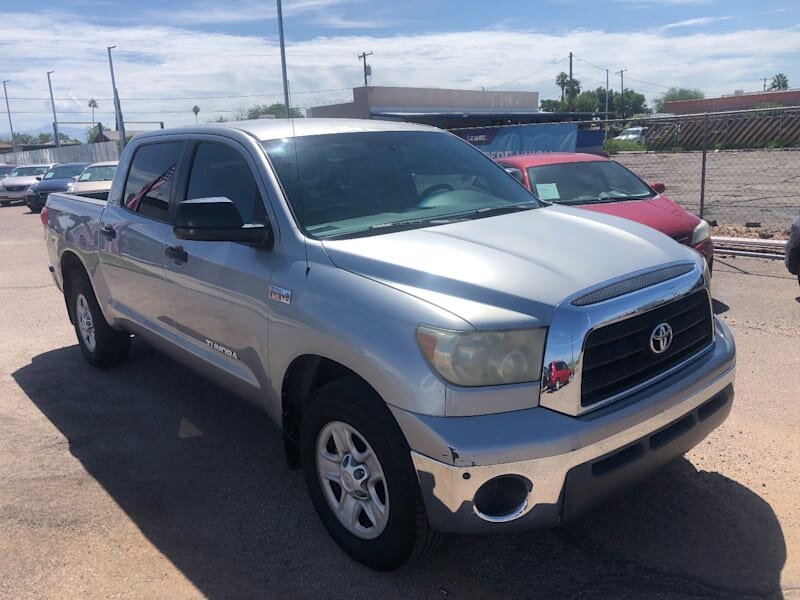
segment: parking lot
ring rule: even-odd
[[[279,431],[264,415],[144,345],[134,342],[131,360],[119,368],[102,372],[87,365],[80,354],[60,296],[50,278],[39,218],[20,205],[0,209],[0,286],[3,302],[0,399],[0,598],[191,598],[294,597],[345,598],[691,598],[800,598],[800,412],[797,407],[800,384],[800,286],[778,261],[717,257],[714,276],[715,309],[733,329],[738,347],[737,396],[730,419],[697,448],[636,489],[605,504],[571,526],[504,536],[451,538],[424,562],[387,574],[373,572],[346,557],[326,533],[313,510],[300,472],[286,469]]]

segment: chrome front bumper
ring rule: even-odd
[[[553,525],[580,514],[599,500],[640,479],[695,446],[728,416],[732,404],[736,349],[726,325],[716,319],[716,339],[712,350],[679,372],[629,398],[585,416],[573,417],[542,408],[478,417],[445,418],[423,417],[392,409],[409,442],[431,525],[438,531],[462,533],[499,531],[508,529]],[[493,478],[506,475],[520,476],[533,484],[524,504],[504,519],[486,520],[473,505],[478,488]]]

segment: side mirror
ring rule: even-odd
[[[654,182],[650,184],[650,186],[655,192],[659,194],[663,194],[665,192],[666,188],[665,184],[661,182]]]
[[[235,205],[228,197],[210,197],[187,200],[179,203],[176,212],[173,230],[177,238],[186,240],[205,241],[224,241],[239,242],[256,245],[271,244],[272,240],[272,231],[269,225],[259,224],[244,224],[241,215]]]
[[[41,181],[42,180],[42,176],[41,175],[37,175],[36,177],[35,175],[35,179],[38,181]]]
[[[516,168],[510,167],[504,167],[505,171],[511,175],[520,182],[522,182],[522,175],[520,170]]]

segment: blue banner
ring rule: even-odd
[[[496,159],[508,156],[538,152],[576,152],[578,132],[576,124],[553,123],[537,125],[513,125],[452,130],[453,132],[477,147],[491,158]]]

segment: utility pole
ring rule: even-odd
[[[763,91],[766,91],[767,87],[766,85],[768,78],[763,78]]]
[[[48,83],[50,94],[51,103],[53,115],[53,125],[55,138],[55,142],[56,148],[60,148],[60,144],[56,112],[52,88],[51,80],[50,76],[54,71],[47,72]]]
[[[605,69],[606,75],[605,111],[605,133],[607,138],[608,127],[608,123],[609,97],[609,69]]]
[[[108,57],[111,77],[113,90],[113,96],[115,108],[115,115],[117,127],[119,135],[120,150],[124,149],[126,142],[126,137],[123,118],[120,101],[115,81],[115,77],[111,52],[117,46],[116,45],[107,47]]]
[[[622,69],[614,74],[620,74],[620,90],[621,95],[620,100],[620,117],[624,119],[625,117],[624,94],[624,73],[628,69]]]
[[[284,31],[283,26],[282,7],[281,0],[277,0],[277,13],[279,33],[279,37],[281,61],[284,101],[286,112],[286,118],[290,118],[291,114],[291,110],[289,100],[289,91],[287,74],[285,50]]]
[[[371,68],[367,64],[366,60],[367,56],[373,55],[373,52],[365,52],[358,55],[358,58],[363,60],[364,80],[364,86],[368,88],[368,78],[367,80],[368,75],[371,75]]]
[[[573,94],[574,90],[573,79],[573,54],[571,51],[569,54],[569,81],[568,85],[567,90],[568,112],[572,112],[573,108]]]
[[[6,84],[11,80],[3,80],[3,86],[4,92],[10,131],[11,137],[12,152],[14,159],[15,164],[16,162],[16,144],[10,110],[8,97],[7,93]]]

